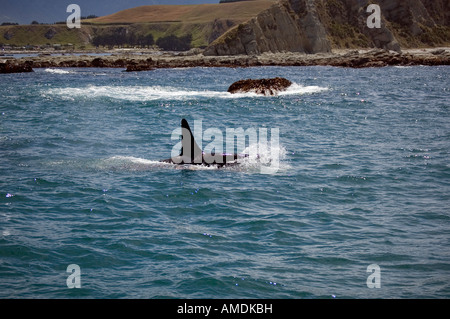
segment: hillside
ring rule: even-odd
[[[62,45],[66,45],[70,44],[75,45],[78,49],[82,46],[89,46],[90,36],[93,30],[89,27],[84,26],[80,29],[70,29],[64,24],[55,24],[53,25],[24,25],[0,26],[0,45],[27,46],[41,46],[58,44]]]
[[[246,1],[227,3],[188,5],[152,5],[133,8],[121,11],[114,14],[90,20],[85,20],[88,22],[105,24],[130,23],[148,23],[169,22],[192,23],[207,23],[219,19],[227,19],[242,22],[254,17],[260,12],[270,7],[276,1],[266,0],[254,0],[252,1]]]
[[[114,14],[85,21],[97,27],[95,35],[110,31],[113,26],[121,25],[126,25],[129,30],[138,34],[152,34],[155,39],[160,37],[169,35],[184,36],[188,34],[192,34],[192,47],[205,47],[232,27],[250,19],[271,6],[276,0],[253,0],[239,2],[210,4],[188,5],[160,5],[142,6],[121,11]]]
[[[367,27],[367,18],[366,7],[373,1],[363,0],[281,0],[253,18],[231,29],[216,40],[204,51],[206,55],[232,55],[245,54],[252,55],[267,52],[278,52],[285,51],[309,53],[329,52],[333,49],[352,48],[380,48],[398,51],[402,48],[444,46],[448,46],[450,42],[450,2],[446,0],[377,0],[381,8],[381,29],[371,29]]]
[[[65,24],[37,25],[0,26],[0,45],[32,46],[39,45],[70,45],[76,49],[91,49],[95,38],[153,38],[155,42],[159,39],[170,36],[182,37],[191,36],[187,42],[193,47],[206,48],[205,55],[255,55],[266,52],[295,52],[308,53],[329,52],[334,49],[380,48],[398,51],[402,49],[443,46],[450,46],[450,0],[378,0],[382,14],[382,25],[380,29],[368,29],[366,22],[368,15],[366,9],[371,0],[258,0],[232,1],[223,3],[190,5],[155,5],[143,6],[120,11],[110,15],[82,21],[82,29],[68,29]]]
[[[94,19],[82,20],[81,29],[68,29],[65,24],[39,25],[0,26],[0,44],[17,46],[55,44],[72,44],[76,47],[92,47],[92,39],[97,35],[108,33],[123,32],[144,35],[152,34],[155,40],[161,37],[169,35],[183,36],[188,34],[192,35],[192,47],[205,47],[230,28],[255,16],[260,12],[270,7],[276,0],[250,0],[240,2],[191,5],[155,5],[143,6],[120,11],[111,15],[101,17]]]

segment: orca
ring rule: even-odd
[[[236,154],[222,153],[218,154],[212,153],[204,153],[195,140],[187,120],[183,118],[181,121],[182,139],[182,145],[180,154],[171,158],[162,160],[160,162],[170,163],[180,165],[190,164],[193,165],[203,165],[207,166],[216,165],[219,167],[228,166],[239,164],[239,160],[249,156],[246,154]]]

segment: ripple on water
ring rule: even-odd
[[[17,298],[295,298],[445,298],[449,296],[448,273],[448,240],[449,148],[445,88],[449,67],[351,69],[322,67],[262,67],[239,69],[219,69],[195,68],[138,73],[124,73],[117,69],[87,70],[43,70],[13,78],[0,89],[0,297]],[[197,166],[180,166],[158,162],[168,157],[179,138],[171,139],[173,130],[179,127],[180,118],[203,121],[203,131],[213,127],[223,132],[228,128],[280,128],[279,169],[275,174],[262,174],[260,164],[250,163],[227,169]],[[262,78],[281,74],[296,83],[292,90],[276,97],[232,96],[225,91],[231,83],[242,78]],[[83,290],[66,289],[67,266],[74,263],[81,267]],[[367,289],[367,266],[375,263],[381,267],[382,289]],[[204,139],[203,147],[213,141]]]

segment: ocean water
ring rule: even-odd
[[[34,73],[0,75],[0,298],[450,298],[450,67],[417,66],[356,69],[325,67],[286,67],[162,69],[149,72],[127,73],[119,69],[36,69]],[[202,131],[213,128],[225,133],[227,128],[279,129],[279,168],[272,174],[262,174],[261,163],[245,164],[228,168],[179,166],[160,163],[160,159],[169,158],[177,140],[170,137],[182,118],[202,124]],[[232,95],[226,92],[230,84],[240,79],[284,76],[295,83],[289,90],[277,96],[264,97],[251,94]],[[73,280],[68,265],[79,265],[80,275]],[[377,265],[380,271],[367,272],[370,265]],[[76,281],[81,288],[68,288]],[[204,135],[203,146],[209,142]]]

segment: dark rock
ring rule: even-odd
[[[154,68],[153,66],[149,64],[139,63],[140,64],[133,62],[135,63],[129,63],[126,70],[127,72],[142,71],[149,71],[154,70]]]
[[[118,59],[113,62],[114,67],[124,67],[128,64],[127,63],[124,59]]]
[[[288,87],[292,85],[292,82],[284,78],[276,77],[278,78],[264,79],[253,79],[241,80],[234,83],[228,88],[228,92],[233,93],[253,92],[258,94],[267,95],[274,95],[281,91],[285,91]]]
[[[32,66],[32,62],[28,61],[21,63],[11,60],[3,60],[1,61],[0,62],[0,73],[18,73],[29,72],[33,72]]]
[[[76,62],[76,67],[89,67],[89,62],[85,60],[81,60],[81,61]]]
[[[92,68],[93,67],[105,67],[105,61],[101,58],[96,58],[91,61]]]

